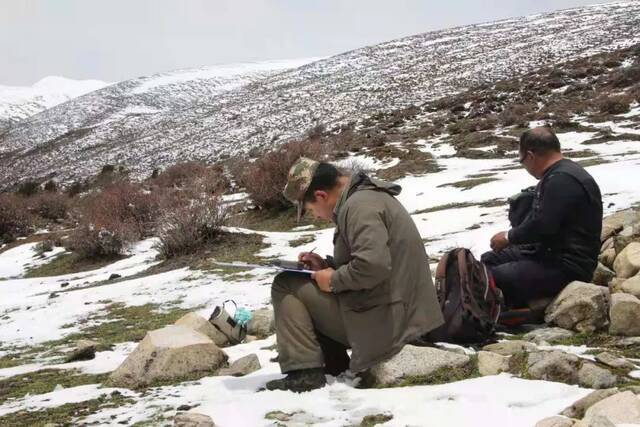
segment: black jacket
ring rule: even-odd
[[[603,213],[600,189],[591,175],[583,168],[572,160],[564,159],[551,166],[545,173],[538,183],[533,204],[533,214],[518,226],[510,230],[508,237],[511,244],[526,244],[535,243],[540,244],[540,256],[555,259],[573,280],[590,281],[596,266],[601,244],[600,240]]]

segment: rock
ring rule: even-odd
[[[122,275],[114,273],[110,275],[108,279],[109,281],[114,280],[122,277],[120,276]]]
[[[551,417],[546,418],[536,423],[534,427],[571,427],[574,425],[574,421],[566,417],[556,415]]]
[[[622,252],[628,245],[634,241],[633,237],[628,236],[624,236],[618,235],[620,236],[614,236],[613,241],[613,246],[615,251],[617,255],[616,256]],[[615,266],[615,261],[614,264]]]
[[[608,286],[611,295],[612,294],[622,292],[622,285],[625,281],[626,279],[613,278],[609,283]]]
[[[606,389],[615,386],[618,380],[617,376],[613,374],[608,370],[591,363],[584,363],[578,373],[578,384],[586,388],[599,389]]]
[[[450,371],[459,370],[466,371],[471,369],[472,362],[470,357],[466,355],[462,355],[430,347],[419,347],[411,345],[405,345],[401,351],[389,360],[381,363],[370,369],[369,373],[370,378],[366,382],[365,386],[390,386],[398,384],[403,380],[418,377],[427,381],[437,375],[441,375],[444,370]]]
[[[626,293],[631,294],[640,299],[640,275],[636,275],[623,281],[620,285],[620,291]]]
[[[609,330],[610,334],[614,335],[633,336],[640,336],[640,300],[633,295],[622,293],[617,293],[612,295],[612,300],[610,312],[611,323]]]
[[[599,262],[595,271],[592,279],[592,283],[601,286],[608,286],[608,283],[616,276],[615,272],[608,268],[600,262]]]
[[[263,308],[252,312],[252,317],[247,326],[247,332],[249,335],[253,335],[260,338],[265,338],[275,333],[275,323],[273,310],[270,308]]]
[[[637,274],[640,270],[640,242],[630,242],[616,257],[613,266],[613,268],[618,278],[628,278]]]
[[[586,410],[582,423],[588,423],[600,416],[604,416],[610,421],[615,424],[636,424],[640,423],[640,400],[636,395],[629,391],[619,393],[615,394],[596,403]]]
[[[602,243],[600,250],[600,253],[602,253],[608,249],[613,248],[614,246],[614,242],[612,236]]]
[[[591,419],[587,421],[580,421],[573,425],[576,427],[616,427],[616,425],[611,422],[606,416],[600,415],[596,415]]]
[[[564,340],[570,338],[574,336],[574,332],[566,329],[555,327],[551,327],[549,328],[541,328],[530,332],[524,335],[522,339],[529,341],[539,344],[548,343],[548,344]]]
[[[218,347],[224,347],[229,345],[229,340],[227,337],[205,318],[194,312],[190,312],[185,315],[176,321],[175,325],[187,327],[208,336]]]
[[[99,343],[95,342],[95,341],[83,339],[76,342],[74,350],[70,354],[65,357],[65,363],[74,362],[72,361],[90,360],[95,358],[96,348]]]
[[[604,218],[602,227],[601,238],[603,242],[621,230],[626,226],[640,222],[640,211],[636,211],[632,209],[622,210]]]
[[[629,361],[624,358],[613,355],[610,353],[604,352],[596,355],[595,357],[597,361],[610,367],[627,371],[635,370],[635,365]]]
[[[604,265],[609,268],[612,268],[616,257],[616,253],[615,248],[612,247],[607,249],[600,254],[598,258],[598,261]]]
[[[482,350],[499,354],[505,356],[518,354],[526,352],[536,351],[537,349],[536,345],[526,341],[518,340],[508,340],[484,346]]]
[[[478,367],[479,373],[483,376],[492,375],[496,375],[503,372],[508,372],[516,374],[519,374],[522,358],[520,355],[509,355],[505,356],[500,354],[486,351],[478,351]]]
[[[578,281],[574,281],[565,287],[551,305],[547,308],[545,316],[545,321],[550,324],[556,325],[562,328],[574,330],[580,332],[590,333],[600,329],[606,326],[608,322],[607,315],[609,303],[609,292],[608,288]]]
[[[260,369],[261,365],[258,358],[256,354],[251,354],[237,360],[231,364],[230,368],[224,368],[219,371],[217,375],[226,376],[233,376],[237,377],[247,375]]]
[[[64,282],[60,284],[61,289],[62,288],[66,288],[65,287],[69,286],[69,282]]]
[[[597,390],[580,399],[564,410],[559,414],[567,417],[580,419],[584,417],[586,410],[594,404],[606,398],[615,394],[620,390],[616,388]]]
[[[179,411],[187,411],[193,408],[193,406],[185,404],[181,404],[183,405],[178,406],[176,410]]]
[[[174,419],[174,427],[215,427],[215,424],[212,419],[208,416],[203,414],[188,412],[178,412]]]
[[[116,387],[137,388],[148,386],[158,381],[180,381],[186,379],[195,379],[212,373],[220,368],[227,360],[226,354],[221,350],[205,335],[183,326],[172,325],[146,333],[145,337],[127,358],[110,376],[109,381],[111,385]]]
[[[561,382],[568,384],[576,384],[578,381],[578,372],[580,365],[580,360],[577,356],[559,351],[552,351],[548,352],[536,352],[529,354],[527,362],[529,376],[534,379]]]

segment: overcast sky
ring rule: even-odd
[[[453,0],[438,1],[418,0],[0,0],[0,85],[29,85],[46,76],[55,75],[78,79],[98,79],[112,82],[163,71],[216,64],[326,56],[400,37],[444,28],[604,2],[600,0]]]

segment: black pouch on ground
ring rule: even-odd
[[[466,248],[456,248],[445,254],[438,263],[435,284],[440,305],[445,321],[444,325],[437,331],[437,340],[453,343],[464,344],[479,344],[487,341],[493,336],[500,314],[503,303],[502,292],[496,286],[490,271]]]

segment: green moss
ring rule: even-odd
[[[48,277],[69,274],[98,269],[124,258],[123,256],[100,259],[81,259],[74,254],[66,253],[58,256],[46,263],[33,268],[28,269],[24,276],[26,278]]]
[[[110,396],[102,396],[98,398],[77,403],[71,403],[45,409],[41,410],[24,410],[8,414],[0,417],[0,425],[8,427],[19,427],[26,426],[41,427],[51,423],[58,425],[70,426],[79,424],[76,421],[105,409],[118,407],[133,403],[133,400],[124,397],[119,394],[112,393]]]
[[[360,427],[372,427],[379,424],[383,424],[393,419],[393,415],[389,414],[374,414],[372,415],[368,415],[363,418],[360,424]]]
[[[66,388],[89,384],[100,384],[106,379],[107,374],[92,375],[88,374],[82,374],[76,370],[43,369],[39,371],[13,376],[6,379],[0,380],[0,404],[12,398],[20,398],[27,394],[42,394],[52,392],[58,384]]]
[[[413,212],[413,215],[429,213],[447,210],[455,209],[459,209],[476,206],[481,207],[493,207],[506,206],[506,200],[502,199],[494,199],[483,202],[467,202],[453,203],[431,207]]]
[[[296,247],[304,245],[312,242],[315,241],[315,236],[311,235],[304,235],[297,239],[290,241],[289,244],[292,247]]]
[[[299,223],[296,221],[297,217],[296,210],[292,208],[284,211],[268,210],[254,210],[242,213],[235,216],[230,219],[229,225],[246,228],[258,231],[279,232],[285,232],[301,226],[311,225],[319,229],[332,227],[331,223],[327,221],[313,219],[309,213],[304,216]]]
[[[420,385],[434,385],[443,384],[479,377],[480,375],[478,369],[477,356],[472,356],[470,363],[463,367],[455,368],[444,367],[437,370],[430,375],[426,376],[411,376],[403,378],[400,382],[391,387],[404,387]]]
[[[484,178],[479,178],[463,180],[451,183],[443,184],[437,187],[448,187],[448,186],[461,189],[465,191],[480,185],[499,180],[496,178],[486,177]]]
[[[587,167],[610,163],[610,160],[603,159],[598,157],[594,157],[596,158],[591,158],[578,161],[577,163],[583,167]]]
[[[8,368],[18,366],[22,363],[19,360],[19,356],[14,354],[10,354],[0,357],[0,369]]]

